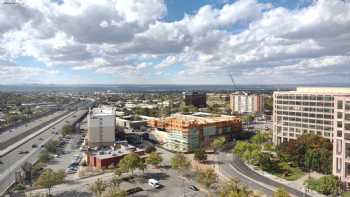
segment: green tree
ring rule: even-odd
[[[58,142],[57,140],[49,140],[44,146],[45,149],[50,153],[55,153],[57,152],[57,148]]]
[[[197,149],[194,153],[194,160],[201,162],[203,162],[207,160],[207,155],[205,151],[206,150],[200,149],[198,151]]]
[[[219,137],[213,140],[213,143],[212,141],[211,146],[214,150],[216,152],[217,149],[219,149],[223,148],[226,143],[226,138],[222,136],[220,137]]]
[[[32,182],[32,174],[33,166],[30,162],[26,162],[22,164],[21,167],[24,172],[25,176],[25,180],[27,180],[31,186]]]
[[[261,169],[264,171],[270,172],[274,170],[275,168],[274,162],[272,161],[271,160],[271,155],[267,153],[262,153],[259,158],[259,162],[258,162]]]
[[[105,192],[104,191],[102,196],[105,197],[127,197],[127,192],[123,190],[122,190],[118,187],[116,186],[115,186],[108,188]]]
[[[142,171],[143,175],[144,175],[145,170],[147,169],[147,165],[145,161],[144,160],[140,160],[138,167],[138,169]]]
[[[49,152],[45,149],[43,150],[39,153],[39,158],[38,158],[40,162],[41,162],[45,163],[49,161],[51,157],[50,156]]]
[[[118,165],[119,165],[119,168],[126,172],[132,171],[131,172],[133,177],[134,171],[135,169],[139,167],[139,163],[141,159],[140,158],[136,153],[130,153],[124,157],[120,161]]]
[[[74,133],[74,127],[71,125],[67,125],[69,124],[65,125],[64,125],[61,130],[61,133],[63,136],[68,135]]]
[[[268,134],[258,133],[257,134],[253,136],[250,140],[252,143],[258,144],[262,144],[268,141],[269,139],[269,138]]]
[[[147,158],[146,159],[146,163],[151,165],[156,166],[160,164],[163,160],[162,156],[157,152],[151,152]]]
[[[325,195],[336,195],[340,193],[340,189],[341,184],[338,178],[338,177],[331,175],[326,175],[317,180],[314,179],[310,179],[305,182],[306,186],[310,189],[314,190]]]
[[[220,186],[219,195],[221,197],[251,197],[255,196],[252,192],[247,189],[247,187],[244,187],[239,184],[238,180],[231,178],[230,180],[225,182]]]
[[[49,196],[50,196],[51,188],[55,185],[56,185],[60,184],[64,182],[64,178],[65,176],[64,171],[61,170],[57,171],[56,172],[49,168],[50,169],[46,169],[38,178],[35,184],[35,185],[40,187],[47,188]]]
[[[89,185],[88,190],[97,196],[100,197],[105,190],[106,190],[107,186],[107,185],[103,180],[99,179],[97,179],[93,184]]]
[[[183,172],[189,168],[190,164],[190,163],[187,159],[183,153],[176,153],[174,157],[172,158],[171,159],[171,167],[176,170],[180,172]]]
[[[283,188],[279,188],[274,192],[273,197],[291,197],[287,191]]]
[[[210,168],[203,170],[199,170],[198,173],[197,178],[198,182],[205,186],[207,188],[208,188],[213,184],[217,182],[217,179],[218,177],[214,170],[211,168]]]

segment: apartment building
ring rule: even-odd
[[[240,118],[232,116],[218,115],[214,115],[206,113],[198,113],[191,115],[175,114],[169,117],[163,118],[155,118],[148,121],[148,126],[152,128],[150,134],[150,138],[155,140],[161,143],[165,148],[176,151],[183,152],[189,152],[199,148],[205,146],[209,145],[216,137],[221,136],[225,136],[229,140],[231,140],[234,134],[240,131],[242,126]]]
[[[244,92],[238,92],[240,93],[235,93],[230,95],[230,107],[232,111],[232,112],[237,113],[243,114],[244,113],[262,113],[264,110],[264,96],[260,95],[253,94],[249,94]]]
[[[273,97],[274,101],[273,120],[273,140],[274,144],[279,144],[283,142],[295,139],[299,136],[305,133],[312,133],[328,139],[333,142],[333,174],[337,176],[349,187],[350,185],[350,88],[301,87],[297,87],[296,91],[274,92]]]
[[[90,109],[87,117],[88,123],[87,142],[89,147],[104,146],[106,146],[113,145],[115,141],[115,135],[116,125],[115,112],[113,108],[106,107],[102,107],[100,108],[96,108]]]
[[[183,92],[183,100],[186,106],[187,105],[192,105],[198,108],[202,108],[206,107],[206,93],[194,92]]]
[[[339,177],[345,183],[347,188],[350,188],[350,95],[348,96],[337,96],[334,101],[335,105],[334,114],[334,119],[335,117],[333,128],[334,126],[333,154],[333,174]]]

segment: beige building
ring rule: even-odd
[[[115,132],[116,128],[115,117],[115,113],[113,108],[109,108],[103,107],[101,108],[94,108],[89,111],[87,119],[88,119],[88,125],[87,142],[89,147],[104,146],[113,145],[115,142]]]
[[[264,96],[260,95],[250,94],[246,93],[242,92],[244,93],[235,93],[230,95],[230,107],[233,113],[241,113],[239,114],[248,113],[262,113],[264,110]]]
[[[312,133],[328,139],[333,142],[333,174],[339,176],[343,182],[347,184],[350,183],[350,88],[301,87],[298,87],[296,91],[274,92],[273,97],[274,102],[273,119],[273,141],[275,145],[291,139],[295,139],[304,133]]]
[[[334,124],[334,129],[333,154],[333,174],[338,176],[342,181],[346,183],[346,188],[350,188],[350,95],[348,96],[339,96],[335,97],[335,106],[334,115],[335,119]]]

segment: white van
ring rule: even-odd
[[[149,179],[148,182],[148,184],[152,186],[152,187],[159,188],[160,186],[159,181],[158,181],[154,179]]]

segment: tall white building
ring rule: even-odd
[[[88,119],[88,132],[87,136],[88,144],[89,147],[104,146],[113,145],[115,142],[115,132],[116,128],[115,117],[115,112],[113,108],[102,107],[100,108],[94,108],[89,111],[87,119]]]
[[[230,107],[232,111],[232,112],[239,113],[260,113],[264,111],[264,97],[261,95],[250,94],[244,93],[235,93],[230,95]]]
[[[279,144],[283,142],[295,139],[299,136],[305,133],[312,133],[328,139],[333,142],[333,174],[339,177],[346,185],[349,189],[350,183],[350,88],[300,87],[295,91],[274,92],[273,98],[274,102],[273,117],[273,140],[274,144]]]

